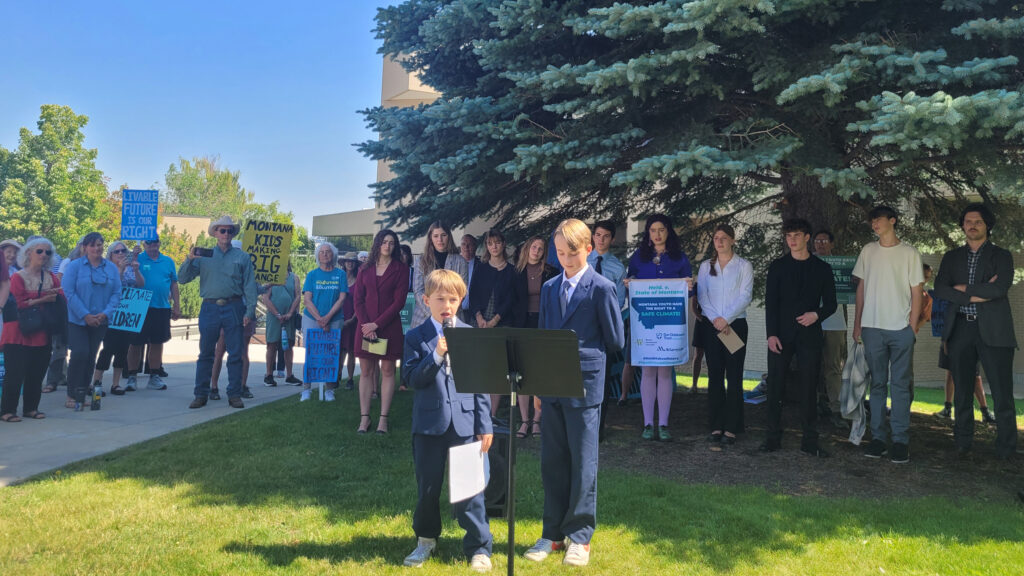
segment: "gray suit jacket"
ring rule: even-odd
[[[416,327],[423,323],[430,315],[429,309],[423,302],[425,276],[421,273],[421,257],[415,257],[413,268],[413,289],[415,296],[415,306],[410,323],[410,327]],[[451,254],[446,258],[445,269],[454,271],[460,275],[468,287],[468,264],[459,253]]]
[[[990,301],[976,304],[979,332],[983,343],[989,346],[1016,348],[1017,342],[1015,336],[1011,309],[1007,294],[1013,280],[1014,272],[1012,255],[1006,250],[993,244],[989,241],[983,247],[977,263],[975,283],[967,286],[965,293],[952,288],[960,284],[968,284],[968,247],[965,245],[947,252],[943,257],[935,282],[935,296],[951,303],[946,309],[942,340],[948,341],[956,324],[960,305],[970,304],[970,297],[975,295]]]

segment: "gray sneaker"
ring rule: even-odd
[[[156,390],[165,390],[167,386],[159,375],[155,374],[151,374],[147,385],[147,389]]]
[[[420,537],[418,540],[417,546],[414,551],[407,556],[404,560],[404,566],[411,567],[421,567],[429,557],[436,546],[436,539]]]
[[[135,374],[129,375],[124,386],[124,390],[127,392],[132,392],[137,390],[137,378]]]

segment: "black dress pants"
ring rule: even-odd
[[[798,378],[801,428],[803,433],[802,447],[817,447],[818,435],[816,427],[817,419],[816,396],[821,364],[821,341],[812,342],[812,335],[808,334],[803,338],[799,337],[793,341],[783,343],[781,353],[768,352],[767,400],[769,413],[767,440],[772,443],[780,443],[782,434],[782,414],[783,402],[786,395],[786,373],[795,353],[799,372]]]
[[[735,434],[744,432],[743,401],[743,375],[746,345],[732,355],[718,337],[715,328],[709,327],[705,350],[708,374],[709,416],[711,431],[721,430]],[[741,318],[733,321],[729,327],[746,343],[748,336],[748,326],[746,320]],[[726,389],[726,379],[729,385]]]
[[[974,399],[973,392],[977,365],[980,360],[993,397],[993,411],[997,425],[995,448],[998,456],[1007,457],[1015,453],[1017,442],[1016,411],[1013,395],[1013,379],[1012,372],[1014,349],[1006,347],[993,347],[982,342],[977,321],[969,322],[963,317],[958,316],[947,344],[950,370],[954,383],[954,439],[958,447],[970,449],[974,431]]]

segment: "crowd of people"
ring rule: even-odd
[[[849,426],[840,416],[851,401],[840,379],[847,357],[847,328],[863,351],[871,438],[863,446],[864,456],[908,463],[915,335],[933,317],[942,317],[940,366],[948,371],[946,407],[938,415],[954,418],[954,442],[960,453],[972,450],[975,397],[980,402],[984,420],[997,426],[996,457],[1009,458],[1018,450],[1011,361],[1017,345],[1007,293],[1014,277],[1011,254],[990,241],[997,219],[985,205],[971,203],[959,215],[966,243],[944,255],[930,295],[922,289],[931,272],[916,249],[898,238],[899,214],[887,205],[874,208],[867,219],[877,240],[864,246],[853,269],[857,301],[852,319],[838,304],[833,269],[821,257],[832,255],[835,239],[830,230],[814,230],[806,220],[787,220],[780,226],[786,252],[769,266],[765,282],[765,335],[750,334],[746,319],[755,277],[751,263],[736,253],[737,231],[725,222],[714,228],[711,255],[697,266],[696,278],[670,217],[650,214],[635,250],[624,263],[611,250],[618,225],[601,220],[589,228],[577,219],[563,222],[550,238],[533,236],[511,251],[501,230],[488,230],[480,239],[466,233],[457,246],[449,226],[437,221],[430,226],[419,257],[391,229],[378,232],[368,252],[340,254],[330,242],[316,246],[316,267],[301,279],[290,269],[281,284],[258,286],[251,259],[236,239],[241,225],[226,216],[210,224],[213,249],[193,248],[180,267],[160,251],[160,238],[146,239],[131,250],[123,240],[106,244],[101,233],[87,233],[65,259],[48,239],[37,236],[0,242],[0,302],[4,302],[1,339],[6,369],[0,406],[0,422],[46,418],[39,408],[41,395],[67,386],[66,407],[79,412],[102,394],[104,373],[113,368],[110,392],[116,396],[137,390],[139,373],[149,374],[148,389],[165,390],[162,354],[173,320],[182,316],[178,283],[200,282],[199,350],[191,409],[219,399],[220,360],[226,351],[228,406],[242,408],[249,397],[247,347],[255,332],[257,302],[266,306],[266,386],[277,386],[276,377],[301,388],[300,402],[311,399],[311,386],[293,373],[293,348],[312,330],[338,330],[341,351],[336,381],[326,383],[325,400],[332,401],[347,369],[346,389],[353,389],[356,358],[360,365],[358,435],[373,428],[373,403],[378,402],[376,434],[388,434],[398,364],[406,363],[401,389],[415,387],[414,452],[421,491],[414,527],[420,541],[406,565],[419,565],[429,557],[439,529],[436,489],[446,447],[492,436],[491,420],[503,398],[462,395],[461,410],[436,411],[454,391],[441,322],[454,321],[464,327],[572,328],[578,335],[587,396],[582,399],[520,398],[517,422],[509,422],[518,438],[541,437],[544,486],[562,496],[545,497],[544,534],[525,556],[538,561],[567,546],[566,564],[587,564],[594,519],[597,451],[615,382],[621,382],[621,404],[633,379],[629,341],[628,289],[633,280],[683,279],[696,319],[689,332],[708,369],[707,440],[716,451],[737,443],[745,429],[743,379],[747,347],[728,344],[764,337],[767,345],[767,431],[759,450],[772,453],[782,447],[784,398],[797,397],[802,451],[816,458],[830,455],[818,439],[818,418],[823,405],[835,426]],[[670,442],[670,413],[675,387],[673,367],[640,366],[641,439]],[[489,569],[490,533],[481,523],[482,503],[472,500],[456,509],[467,531],[466,552],[477,569]],[[137,333],[110,327],[125,286],[152,292],[144,323]],[[408,333],[403,330],[400,313],[412,293],[415,304]],[[978,364],[986,374],[995,406],[987,408]],[[580,298],[591,303],[577,315]]]

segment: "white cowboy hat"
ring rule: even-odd
[[[220,227],[225,226],[232,226],[234,229],[234,235],[237,235],[240,230],[240,223],[234,222],[230,216],[225,215],[218,220],[209,225],[208,232],[211,237],[215,237],[215,230]]]

